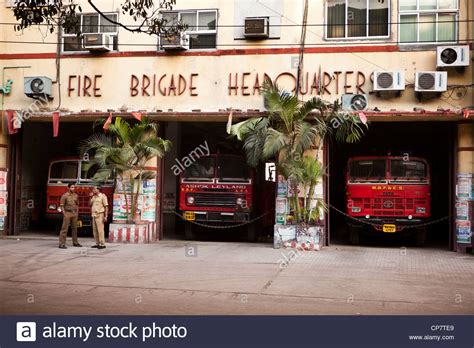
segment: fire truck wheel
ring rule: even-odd
[[[415,233],[415,245],[419,247],[423,247],[425,244],[427,235],[427,231],[426,228],[419,228]]]
[[[253,223],[248,226],[247,234],[247,238],[248,242],[256,242],[257,238],[256,228],[256,224],[254,223]]]
[[[350,244],[353,245],[359,245],[360,241],[360,229],[356,227],[350,226],[349,228],[349,232]]]
[[[185,238],[186,240],[190,240],[194,239],[194,236],[193,227],[192,223],[187,222],[186,224],[185,222]]]

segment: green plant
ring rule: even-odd
[[[296,221],[301,223],[312,224],[318,222],[321,218],[321,212],[326,210],[326,206],[323,200],[314,198],[316,188],[321,182],[324,173],[324,169],[320,161],[311,156],[304,156],[300,159],[288,159],[279,165],[280,171],[288,181],[293,192],[293,196],[289,198],[293,209]],[[303,198],[301,203],[300,201],[299,194],[295,194],[301,188],[303,192]]]
[[[320,208],[324,208],[324,202],[317,200],[316,205],[318,209],[311,207],[314,196],[315,188],[322,178],[324,172],[317,158],[305,156],[307,150],[314,149],[319,150],[326,137],[333,135],[337,140],[352,143],[361,139],[367,126],[354,114],[343,111],[339,102],[328,102],[316,97],[304,102],[300,101],[297,96],[284,91],[267,79],[263,85],[262,92],[267,104],[268,115],[243,121],[232,126],[231,133],[243,142],[243,146],[249,165],[256,167],[259,162],[274,158],[278,160],[277,167],[288,182],[292,191],[296,193],[290,200],[296,223],[308,223],[315,222],[319,217]],[[303,204],[300,203],[297,192],[300,185],[304,187]]]
[[[129,221],[133,220],[137,213],[140,191],[143,181],[155,178],[155,172],[147,169],[147,162],[156,157],[163,157],[171,147],[172,143],[157,136],[158,124],[151,122],[144,117],[140,123],[131,124],[118,116],[113,123],[109,125],[108,134],[97,133],[82,142],[80,150],[83,155],[92,151],[94,157],[82,167],[87,171],[94,167],[98,169],[93,177],[93,181],[102,182],[112,179],[116,179],[120,182],[125,199],[127,216]],[[126,188],[126,181],[130,182],[130,192]],[[127,204],[130,199],[131,205]]]

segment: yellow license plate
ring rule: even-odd
[[[392,224],[384,224],[383,227],[383,232],[389,233],[393,233],[396,232],[396,225]]]
[[[184,214],[184,218],[189,221],[194,221],[195,219],[195,212],[186,211]]]
[[[77,226],[79,228],[83,227],[83,223],[80,219],[79,221],[78,219],[76,227]]]

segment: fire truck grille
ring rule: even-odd
[[[90,197],[88,196],[79,194],[78,196],[79,206],[79,213],[82,214],[90,214]]]
[[[195,194],[194,197],[195,200],[194,203],[195,206],[216,206],[235,207],[236,203],[236,196],[233,194]]]
[[[399,216],[404,214],[405,205],[404,205],[403,198],[375,198],[373,205],[374,215],[379,216]]]

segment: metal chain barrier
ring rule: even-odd
[[[380,224],[369,222],[362,219],[354,218],[356,217],[351,216],[337,208],[329,204],[329,207],[336,211],[337,212],[347,217],[352,220],[368,225],[373,226],[377,226],[377,227],[381,226]],[[448,216],[428,222],[415,225],[404,226],[405,229],[416,228],[424,227],[432,225],[448,219],[450,218],[450,214]]]
[[[197,222],[195,221],[188,220],[182,216],[179,212],[175,211],[173,213],[177,216],[179,217],[186,222],[187,222],[200,226],[208,228],[217,229],[228,229],[235,228],[243,226],[250,224],[259,220],[275,210],[272,209],[251,220],[238,224],[221,226],[211,225],[206,224]]]

